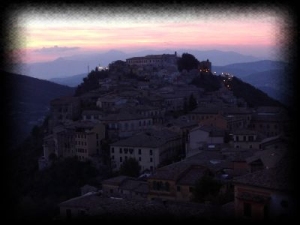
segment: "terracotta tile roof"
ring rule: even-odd
[[[133,199],[111,198],[105,197],[95,194],[91,195],[87,195],[76,198],[74,198],[59,204],[60,207],[77,208],[83,208],[88,211],[87,215],[92,216],[107,216],[112,220],[124,217],[129,219],[132,218],[145,218],[154,219],[163,217],[172,219],[177,218],[190,218],[191,216],[194,218],[210,218],[212,214],[212,207],[206,204],[192,203],[166,202],[143,200]]]
[[[176,133],[170,131],[150,130],[149,131],[137,134],[125,139],[120,140],[115,142],[110,145],[113,146],[119,146],[138,147],[142,147],[157,148],[163,145],[169,141],[170,140],[180,138]]]
[[[240,184],[259,187],[264,188],[275,190],[285,191],[289,191],[293,190],[293,187],[291,181],[291,159],[285,154],[277,163],[273,168],[261,170],[262,171],[258,171],[241,176],[234,178],[233,182],[236,184]]]
[[[130,179],[134,179],[134,178],[122,175],[114,177],[113,177],[102,181],[102,184],[105,184],[118,185],[118,186],[126,180]]]

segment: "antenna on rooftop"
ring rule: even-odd
[[[89,73],[89,65],[87,66],[88,68],[88,75]]]

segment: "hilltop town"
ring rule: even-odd
[[[107,218],[111,216],[131,218],[198,218],[211,220],[230,219],[284,221],[294,215],[293,187],[290,183],[289,175],[291,171],[289,154],[290,142],[290,117],[285,107],[269,105],[252,106],[244,99],[233,94],[231,85],[234,75],[224,73],[220,75],[212,73],[210,60],[198,61],[189,54],[179,56],[175,54],[150,55],[112,62],[108,68],[95,67],[78,87],[74,96],[64,96],[50,101],[50,112],[43,138],[43,153],[38,160],[39,170],[44,172],[54,164],[69,158],[75,158],[81,162],[91,162],[101,175],[96,185],[82,185],[81,195],[61,201],[58,206],[60,210],[59,219],[66,220],[74,218],[95,219]],[[135,172],[124,174],[125,167],[137,168]]]

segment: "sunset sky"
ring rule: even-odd
[[[284,18],[278,10],[267,9],[259,10],[255,9],[233,10],[229,8],[220,10],[186,7],[180,10],[161,10],[136,8],[136,10],[114,7],[116,8],[95,9],[91,10],[71,8],[67,10],[26,8],[19,12],[15,27],[19,29],[19,38],[14,47],[14,51],[22,52],[22,62],[29,63],[54,60],[59,57],[91,53],[101,53],[113,49],[123,51],[127,53],[147,49],[157,50],[162,49],[186,49],[234,51],[243,54],[269,59],[277,58],[280,50],[286,39],[283,32]]]

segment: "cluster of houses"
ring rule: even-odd
[[[53,155],[57,158],[76,157],[83,162],[89,160],[104,165],[102,141],[109,140],[109,165],[112,171],[118,171],[123,163],[130,158],[136,159],[141,167],[141,176],[137,178],[125,176],[118,176],[103,180],[99,187],[84,186],[80,197],[63,202],[59,205],[61,216],[67,218],[80,216],[115,215],[122,214],[135,215],[191,215],[201,217],[225,216],[248,220],[279,219],[286,219],[293,215],[295,203],[291,195],[293,190],[288,178],[290,161],[289,154],[289,132],[290,118],[284,108],[265,106],[250,109],[242,99],[237,99],[225,86],[217,91],[208,93],[202,89],[183,82],[162,82],[156,79],[144,82],[128,79],[121,79],[113,75],[108,79],[99,81],[99,89],[80,96],[62,97],[51,101],[50,110],[49,127],[44,139],[44,154],[39,160],[40,170],[50,165]],[[209,203],[193,203],[193,192],[196,181],[208,174],[222,183],[221,193],[232,193],[232,200],[223,205],[217,212],[212,210]],[[125,60],[131,66],[146,66],[150,64],[169,65],[174,64],[177,54],[169,55],[138,57]],[[192,95],[198,103],[197,108],[174,118],[174,112],[182,111],[185,103]],[[209,70],[211,65],[208,60],[201,63],[201,70]],[[115,62],[119,65],[110,66],[115,70],[123,63]]]

